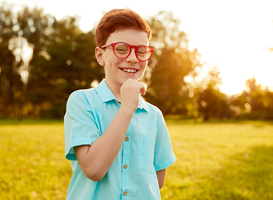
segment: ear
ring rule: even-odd
[[[95,55],[98,63],[102,66],[104,66],[103,53],[104,53],[102,49],[98,47],[96,47],[95,51]]]

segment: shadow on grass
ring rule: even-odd
[[[199,199],[206,200],[211,199],[232,200],[273,200],[273,146],[256,146],[251,148],[246,152],[239,153],[232,156],[227,159],[222,165],[223,165],[222,169],[211,172],[201,179],[205,181],[203,181],[198,183],[193,186],[196,192],[192,193],[190,197],[185,199]],[[183,192],[183,190],[187,190],[187,188],[181,189],[180,192]]]

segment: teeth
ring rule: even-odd
[[[123,71],[131,73],[134,73],[138,70],[130,69],[123,69]]]

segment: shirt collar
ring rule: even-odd
[[[99,97],[103,103],[109,102],[110,101],[115,100],[117,101],[116,97],[114,95],[106,83],[105,80],[102,80],[98,86],[97,86],[95,90],[96,90]],[[148,110],[147,106],[145,102],[142,98],[140,94],[139,101],[138,109],[144,109],[145,111],[149,111]]]
[[[105,80],[102,80],[98,86],[97,85],[96,90],[97,92],[99,97],[103,103],[113,100],[117,100],[116,99],[114,95],[106,83]]]
[[[139,109],[143,109],[148,112],[148,108],[147,105],[141,96],[140,94],[139,96],[139,103],[138,107]]]

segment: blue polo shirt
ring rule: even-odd
[[[167,168],[175,162],[176,158],[173,152],[171,142],[163,116],[159,109],[143,100],[140,95],[139,105],[133,116],[128,129],[122,146],[115,160],[106,174],[101,181],[97,182],[88,179],[83,172],[76,157],[73,147],[81,145],[90,145],[104,133],[114,118],[121,105],[116,99],[104,80],[95,88],[75,91],[70,96],[67,102],[67,107],[64,119],[65,137],[65,154],[67,159],[71,161],[73,173],[68,190],[67,199],[72,200],[148,200],[157,200],[161,199],[156,172],[157,171]]]

